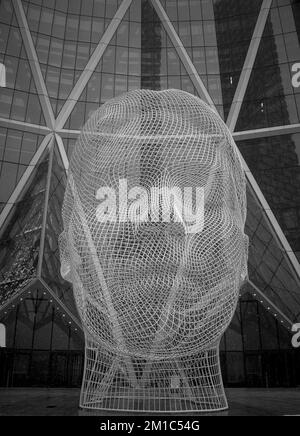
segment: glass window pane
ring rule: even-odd
[[[100,40],[104,30],[104,20],[102,19],[97,19],[93,18],[92,29],[91,41],[94,43],[98,43]]]
[[[47,64],[48,60],[49,48],[49,38],[41,35],[40,34],[37,38],[36,47],[37,52],[40,63]]]
[[[17,175],[18,165],[16,164],[4,162],[3,161],[0,176],[0,202],[6,202],[9,198],[13,191],[16,185]]]
[[[30,133],[25,132],[23,136],[21,152],[20,157],[20,163],[23,164],[29,164],[29,163],[33,156],[37,148],[37,137],[34,135]]]
[[[50,65],[60,67],[62,61],[63,53],[63,42],[57,39],[53,38],[51,38],[51,42],[49,56],[48,62]]]
[[[259,323],[258,325],[259,320],[257,310],[257,302],[248,301],[250,302],[241,302],[241,306],[243,319],[243,334],[244,344],[245,350],[259,350],[260,348]]]
[[[278,336],[277,332],[276,321],[274,317],[269,313],[261,306],[259,306],[260,323],[261,327],[262,345],[263,350],[277,350],[279,347]]]
[[[22,138],[22,133],[20,132],[15,131],[11,130],[8,130],[8,134],[7,136],[5,148],[4,159],[5,161],[18,163],[19,162],[19,158],[21,146]]]
[[[50,97],[52,97],[56,98],[58,95],[59,80],[60,74],[60,69],[58,68],[48,66],[47,70],[47,74],[46,79],[47,89]]]
[[[226,359],[227,379],[227,383],[230,385],[240,385],[245,383],[244,364],[244,362],[243,353],[239,352],[227,352],[226,355]]]
[[[190,8],[190,14],[191,20],[202,20],[201,2],[198,1],[200,0],[189,0]]]
[[[203,25],[203,29],[205,44],[207,46],[217,46],[216,35],[215,25],[213,21],[208,21],[210,22],[204,22]]]
[[[50,356],[48,352],[42,351],[33,351],[31,358],[30,373],[30,379],[29,383],[37,385],[44,386],[48,383],[49,369],[49,362]]]
[[[99,73],[94,72],[92,76],[88,83],[87,88],[87,101],[92,102],[99,102],[100,100],[100,91],[101,77],[100,73]]]
[[[133,21],[138,21],[138,23],[141,19],[141,1],[139,0],[133,0],[132,5],[130,8],[129,13],[130,11],[130,20]]]
[[[62,67],[65,68],[75,69],[76,51],[76,44],[73,42],[65,42],[64,47],[64,54],[62,62]]]
[[[201,0],[202,11],[202,15],[204,20],[212,20],[214,19],[213,0]]]
[[[284,39],[285,39],[287,55],[290,62],[295,61],[299,61],[299,57],[300,49],[299,40],[298,36],[296,32],[291,33],[285,34]]]
[[[101,79],[102,79],[101,84],[101,102],[103,103],[109,99],[113,97],[113,85],[114,79],[113,75],[107,74],[102,74]]]
[[[279,13],[283,31],[284,33],[295,32],[296,30],[295,25],[295,21],[291,6],[286,6],[284,7],[280,7],[279,9]]]
[[[52,350],[68,350],[69,336],[69,330],[67,326],[62,322],[62,315],[60,314],[55,314],[54,322],[53,327],[52,346]]]
[[[33,94],[30,94],[28,99],[28,103],[26,117],[26,121],[33,124],[39,124],[41,112],[41,107],[40,105],[38,96]]]
[[[19,91],[15,91],[14,94],[11,112],[11,117],[16,120],[24,121],[25,119],[26,107],[28,98],[28,94]]]
[[[104,17],[105,11],[105,0],[94,0],[94,5],[93,14],[98,17]]]
[[[115,91],[114,95],[117,96],[126,92],[127,90],[127,76],[122,76],[116,75],[115,80]]]
[[[210,74],[219,74],[219,66],[218,51],[216,47],[208,47],[210,48],[206,48],[206,57],[207,73]]]
[[[124,22],[120,24],[117,31],[117,44],[123,46],[127,47],[128,45],[128,36],[129,24],[128,22]]]
[[[76,41],[77,40],[77,36],[79,25],[79,17],[72,16],[68,16],[67,21],[66,27],[66,31],[65,38],[71,40],[71,41],[75,40]]]
[[[24,353],[18,352],[14,354],[13,369],[13,382],[14,386],[25,386],[29,383],[28,382],[30,367],[31,356],[30,353]]]
[[[141,54],[140,50],[130,49],[129,52],[129,61],[128,59],[129,65],[129,74],[131,75],[135,75],[140,76],[141,72]]]
[[[0,21],[4,23],[8,23],[8,25],[11,21],[12,16],[13,12],[13,8],[12,3],[10,0],[2,0],[0,3]]]
[[[168,71],[169,75],[179,75],[180,73],[180,62],[177,54],[175,50],[176,49],[170,49],[167,54],[168,64]]]
[[[181,20],[188,20],[190,19],[189,12],[189,0],[182,0],[178,2],[176,2],[178,7],[178,19]]]
[[[60,0],[56,2],[56,9],[61,11],[63,12],[67,12],[68,8],[68,0]]]
[[[13,89],[15,88],[16,84],[15,84],[18,71],[18,64],[19,60],[17,58],[6,56],[5,60],[6,72],[6,86]],[[24,79],[24,83],[25,89],[29,89],[29,85],[28,83],[28,88],[26,88],[27,83],[26,79],[28,78],[26,76]]]
[[[185,48],[186,47],[190,47],[191,45],[191,33],[190,22],[188,21],[183,21],[179,22],[179,36]]]
[[[129,43],[130,47],[135,47],[140,48],[141,46],[141,24],[139,23],[131,22],[130,25],[129,39]]]
[[[13,27],[11,27],[8,40],[6,52],[9,55],[19,57],[22,45],[22,41],[20,33],[18,29]]]
[[[92,22],[91,18],[85,17],[81,17],[80,20],[79,34],[78,39],[81,41],[90,42],[91,38],[91,34]]]
[[[49,9],[43,8],[41,12],[40,21],[39,32],[42,33],[46,34],[51,35],[51,31],[53,18],[53,11],[52,11]]]
[[[93,14],[93,0],[84,0],[86,1],[81,1],[81,15],[85,15],[92,16]]]
[[[42,8],[36,5],[30,4],[26,15],[30,30],[35,32],[38,31],[40,19],[41,9]]]
[[[64,38],[64,36],[66,25],[66,15],[56,11],[55,14],[53,24],[52,34],[56,36],[54,37],[60,38]]]
[[[243,349],[242,337],[241,330],[241,325],[239,313],[239,306],[236,312],[232,321],[227,331],[226,332],[226,350],[229,351],[242,351]]]
[[[0,115],[5,118],[9,118],[11,108],[13,93],[14,92],[7,88],[3,88],[1,89],[0,98]]]
[[[38,311],[36,316],[34,336],[34,341],[33,348],[38,349],[49,350],[51,345],[50,343],[51,339],[52,323],[52,305],[47,300],[39,301],[38,307]]]
[[[172,0],[166,2],[166,9],[168,16],[171,21],[177,21],[178,17],[177,10],[177,1]]]
[[[127,74],[128,62],[128,48],[122,47],[117,47],[116,54],[116,73],[123,74]]]
[[[32,299],[26,298],[23,303],[19,305],[17,320],[17,324],[15,342],[15,348],[32,348],[33,332],[33,327],[35,315],[35,311],[34,302]]]
[[[73,1],[69,1],[69,7],[68,12],[74,14],[79,14],[80,12],[80,8],[81,0],[71,0]]]
[[[17,89],[24,91],[28,91],[30,86],[30,83],[32,76],[30,67],[27,61],[21,59],[19,60],[18,71],[15,85]]]
[[[59,98],[62,99],[67,99],[68,96],[70,92],[73,87],[74,81],[74,74],[72,70],[62,69],[61,72],[60,81]]]
[[[110,0],[108,1],[106,0],[105,17],[108,18],[113,18],[117,9],[117,4],[116,0]]]
[[[72,113],[71,118],[71,129],[73,129],[80,130],[84,123],[85,119],[85,103],[81,102],[77,102],[77,103]]]
[[[263,376],[262,365],[262,360],[261,355],[257,354],[253,354],[255,355],[246,355],[245,357],[246,363],[247,385],[247,386],[252,387],[259,387],[263,385],[265,381]]]
[[[10,27],[2,24],[0,27],[0,51],[1,53],[5,53],[5,50],[7,42],[9,37],[9,33]]]
[[[115,48],[114,46],[110,46],[109,48],[108,46],[103,56],[103,72],[112,73],[114,72],[115,62]]]
[[[7,134],[7,129],[1,128],[0,126],[0,160],[4,159],[3,158],[5,147],[6,138]]]
[[[193,53],[193,57],[192,55],[194,65],[197,70],[199,74],[204,75],[202,74],[207,74],[206,68],[206,64],[205,59],[206,59],[205,54],[205,49],[201,47],[194,47],[192,53]]]
[[[85,43],[78,43],[77,48],[76,67],[77,70],[82,70],[85,68],[90,56],[89,51],[89,45]]]
[[[201,22],[191,22],[191,26],[192,42],[193,46],[204,46],[204,39],[203,30],[203,26]]]

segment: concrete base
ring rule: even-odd
[[[88,415],[107,416],[117,416],[117,413],[82,410],[78,409],[80,389],[30,388],[0,388],[0,416],[48,416],[57,416],[61,415],[68,416]],[[267,416],[300,415],[300,388],[290,389],[255,389],[226,389],[229,403],[229,410],[224,412],[214,413],[208,413],[212,416]],[[123,412],[119,415],[136,416],[141,414],[132,414]],[[196,414],[200,417],[204,414]]]

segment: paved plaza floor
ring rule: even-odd
[[[27,388],[0,388],[0,416],[57,416],[61,415],[68,416],[88,415],[89,411],[81,411],[78,409],[79,393],[79,389]],[[220,415],[225,416],[269,416],[300,415],[300,388],[288,389],[256,389],[236,388],[226,390],[229,403],[229,410],[225,412],[210,414],[216,416]],[[115,415],[119,415],[116,413],[103,412],[99,411],[96,414],[100,416]],[[121,415],[134,416],[134,414],[123,414]],[[94,411],[90,414],[96,415]]]

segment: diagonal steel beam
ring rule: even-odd
[[[0,117],[0,127],[2,127],[10,129],[19,130],[19,131],[32,133],[40,135],[45,135],[49,134],[51,130],[48,127],[24,122],[16,120],[10,119],[8,119]]]
[[[125,15],[133,0],[123,0],[116,13],[103,35],[82,73],[61,110],[57,118],[55,126],[56,129],[62,129],[75,106],[80,96],[92,75],[112,38],[117,30],[120,23]]]
[[[216,110],[215,106],[212,99],[199,75],[183,44],[168,16],[165,10],[161,4],[159,0],[150,0],[159,18],[169,37],[172,42],[175,49],[189,76],[199,95],[202,98],[215,110]]]
[[[81,130],[76,130],[60,129],[56,129],[56,133],[60,135],[63,138],[77,139],[81,132],[79,131]]]
[[[257,54],[258,50],[266,23],[272,3],[272,0],[263,0],[261,8],[255,28],[252,37],[248,51],[237,87],[230,110],[227,120],[227,125],[232,133],[235,129],[236,125],[241,108],[252,71]]]
[[[42,287],[44,291],[46,291],[51,299],[53,299],[63,312],[65,312],[67,315],[82,332],[83,329],[80,320],[74,315],[72,313],[52,290],[45,282],[44,280],[39,278],[34,277],[30,279],[18,293],[14,295],[8,300],[0,307],[0,314],[6,311],[13,303],[17,304],[22,296],[27,293],[33,292],[36,288],[40,289]]]
[[[53,112],[51,104],[49,98],[48,93],[41,70],[39,62],[25,14],[22,4],[21,0],[12,0],[16,17],[18,22],[23,41],[31,69],[41,105],[48,129],[54,130],[55,121]]]
[[[69,165],[69,160],[61,137],[57,134],[55,134],[55,136],[57,144],[62,161],[66,172],[68,171]]]
[[[238,132],[233,132],[234,141],[268,137],[284,135],[289,135],[293,134],[300,133],[300,124],[293,124],[291,125],[277,126],[275,127],[258,129]]]
[[[49,158],[47,175],[45,195],[44,202],[44,208],[42,218],[42,225],[40,241],[39,255],[37,269],[37,275],[40,279],[42,275],[42,266],[44,258],[44,254],[45,240],[47,220],[49,200],[51,184],[52,168],[53,164],[54,144],[54,140],[55,136],[53,135],[50,141],[48,146],[49,152]]]
[[[35,154],[29,164],[17,185],[9,199],[0,216],[0,236],[4,229],[6,224],[16,202],[20,199],[29,183],[32,176],[39,162],[44,155],[53,136],[50,132],[43,140]]]

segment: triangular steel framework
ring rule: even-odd
[[[11,299],[4,303],[0,310],[0,315],[6,312],[9,308],[17,305],[22,299],[26,294],[30,294],[34,289],[38,288],[47,294],[50,300],[54,302],[57,306],[63,315],[67,317],[66,321],[69,322],[71,321],[77,328],[82,329],[81,323],[76,316],[74,316],[72,312],[64,305],[60,299],[51,289],[42,278],[32,278],[22,289],[19,293],[15,294]]]
[[[46,126],[42,126],[0,118],[0,126],[46,135],[45,136],[23,176],[16,187],[0,216],[0,235],[6,227],[14,204],[20,199],[28,187],[35,166],[40,160],[48,146],[52,147],[55,140],[66,172],[69,164],[62,137],[75,139],[80,132],[63,128],[81,94],[102,57],[106,48],[114,36],[125,15],[132,4],[132,0],[123,0],[107,28],[83,71],[56,119],[54,115],[47,90],[21,0],[12,0],[14,10],[21,32],[23,43],[26,51],[46,122]],[[259,46],[273,0],[263,0],[261,8],[253,34],[227,121],[228,126],[236,139],[247,139],[300,132],[300,124],[263,129],[257,129],[244,132],[235,131],[236,123],[247,88]],[[215,109],[214,103],[201,78],[194,66],[171,21],[159,0],[148,0],[152,5],[161,21],[163,26],[198,93],[205,100]],[[268,221],[269,226],[293,273],[296,281],[300,286],[300,266],[286,238],[245,161],[241,156],[245,168],[248,185],[262,208]],[[253,295],[271,310],[282,318],[282,322],[289,328],[292,324],[292,320],[286,317],[271,300],[265,297],[255,284],[249,281],[250,285],[254,291]],[[50,293],[55,294],[41,278],[41,260],[39,262],[37,279]],[[43,228],[45,227],[47,206],[45,209],[43,223]],[[43,237],[41,243],[41,259],[43,250]],[[64,310],[69,311],[61,301]],[[21,292],[27,290],[27,285]]]

